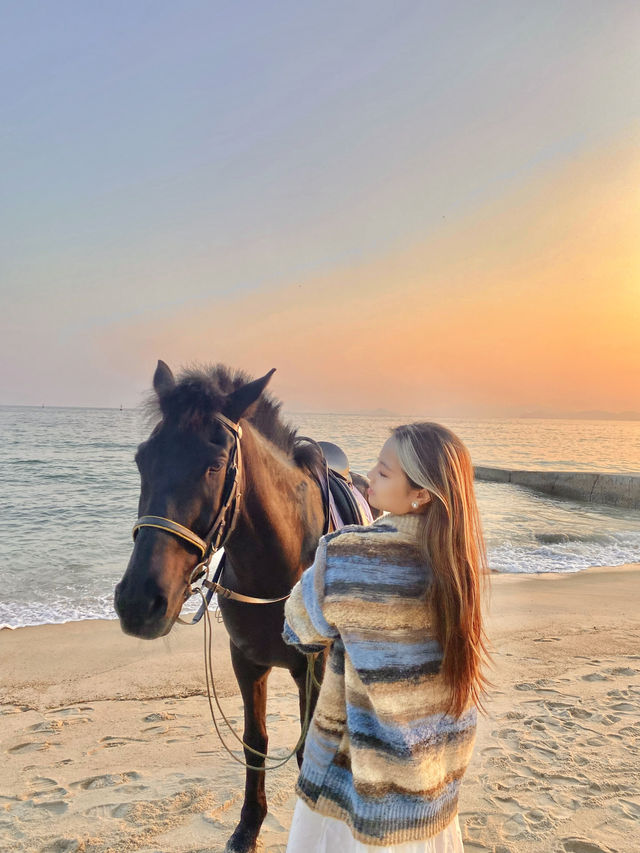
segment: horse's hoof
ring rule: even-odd
[[[257,846],[257,842],[254,842],[251,846],[247,847],[243,846],[237,846],[231,838],[227,843],[224,849],[224,853],[257,853],[258,848]]]
[[[224,853],[256,853],[257,849],[257,839],[254,833],[247,832],[247,829],[242,830],[238,827],[233,834],[225,846]]]

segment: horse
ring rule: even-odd
[[[266,707],[266,681],[273,666],[288,669],[299,690],[300,720],[313,713],[324,668],[324,656],[317,656],[314,665],[315,682],[307,696],[307,658],[283,641],[284,601],[302,573],[312,563],[320,536],[327,530],[327,496],[318,473],[326,463],[318,445],[299,436],[280,416],[281,403],[264,391],[275,369],[255,380],[242,371],[221,365],[185,370],[177,381],[168,365],[159,360],[153,379],[153,391],[147,405],[157,422],[148,439],[140,444],[134,457],[142,479],[133,550],[124,575],[115,588],[114,606],[124,633],[150,640],[170,633],[207,553],[211,555],[213,538],[224,543],[224,588],[232,597],[219,596],[219,607],[230,641],[231,661],[244,704],[244,752],[247,765],[263,769],[264,761],[247,748],[267,753]],[[225,853],[253,853],[267,809],[264,770],[247,768],[241,817],[225,848]],[[352,472],[353,485],[366,497],[367,478]],[[303,754],[303,743],[295,754],[300,767]],[[271,603],[247,603],[246,597]]]

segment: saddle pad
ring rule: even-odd
[[[365,525],[370,524],[373,519],[368,505],[365,499],[354,486],[350,486],[342,476],[329,469],[329,476],[330,508],[334,530],[349,524]]]

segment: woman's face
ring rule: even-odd
[[[423,510],[430,497],[428,492],[424,489],[412,489],[408,479],[401,467],[393,442],[394,438],[390,437],[381,449],[377,463],[367,474],[370,484],[367,496],[370,505],[380,510],[399,515],[411,512],[416,513]],[[412,506],[413,502],[419,503],[417,509]]]

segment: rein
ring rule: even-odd
[[[307,669],[305,679],[306,706],[304,719],[301,728],[301,733],[297,743],[285,757],[270,755],[257,750],[250,746],[237,734],[222,708],[216,691],[212,663],[212,644],[213,632],[208,603],[201,589],[195,590],[202,596],[201,608],[205,612],[204,631],[204,657],[208,704],[215,730],[223,747],[233,760],[248,769],[259,771],[275,770],[287,763],[297,752],[304,742],[310,725],[311,692],[314,685],[319,689],[320,685],[315,676],[315,663],[319,652],[306,654],[307,662]],[[277,762],[266,766],[252,765],[237,756],[229,747],[225,741],[218,722],[213,705],[213,701],[231,734],[245,750],[267,762]]]

